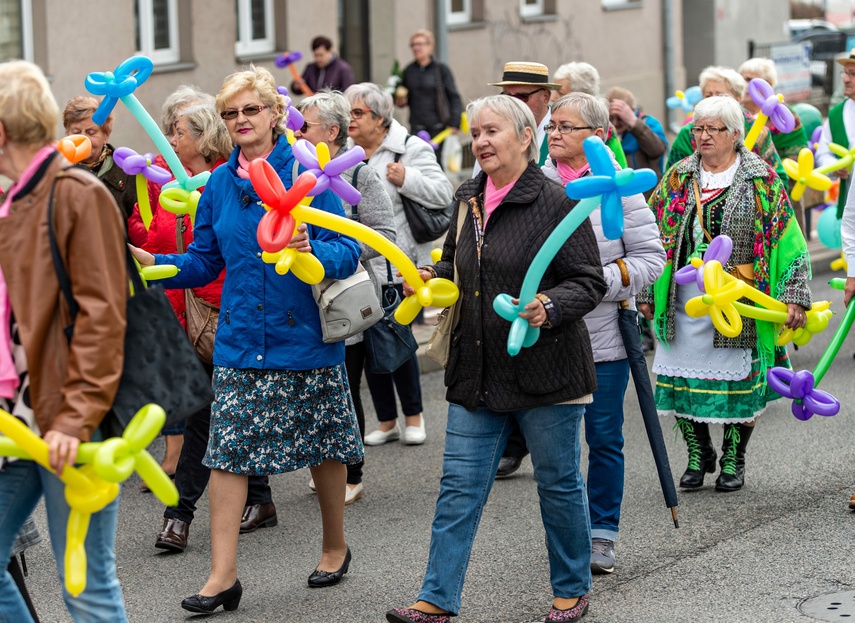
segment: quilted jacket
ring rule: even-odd
[[[597,243],[590,221],[586,219],[562,247],[543,277],[539,290],[554,302],[558,313],[553,328],[541,330],[538,342],[512,358],[506,350],[510,323],[499,317],[492,308],[494,298],[502,292],[518,296],[528,267],[548,236],[573,206],[560,185],[547,179],[532,161],[490,218],[482,237],[480,223],[486,173],[465,182],[457,190],[458,209],[470,209],[470,218],[465,219],[459,240],[456,240],[457,216],[453,217],[440,262],[435,267],[438,276],[453,279],[453,263],[456,257],[462,304],[460,321],[453,333],[448,365],[446,370],[447,400],[471,410],[483,402],[494,411],[509,411],[561,403],[591,394],[596,388],[596,377],[589,335],[583,317],[598,305],[606,291]]]

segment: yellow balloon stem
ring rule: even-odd
[[[752,150],[760,134],[768,119],[768,117],[761,112],[759,112],[744,142],[745,146],[749,151]]]
[[[325,142],[319,142],[316,146],[316,154],[319,166],[322,172],[330,160],[330,154],[328,146]]]
[[[66,579],[65,584],[69,593],[76,598],[86,589],[86,573],[87,559],[85,549],[85,540],[89,525],[91,515],[72,508],[69,514],[66,537],[66,550],[64,556],[64,562]]]
[[[149,231],[153,216],[153,215],[147,190],[146,179],[142,174],[138,174],[135,181],[140,215],[146,230]]]
[[[453,129],[447,128],[440,132],[435,136],[430,141],[436,144],[441,144],[447,137],[451,135]]]
[[[850,153],[833,162],[818,168],[814,171],[824,175],[841,169],[848,168],[853,164],[853,157]]]

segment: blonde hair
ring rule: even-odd
[[[91,118],[99,106],[99,102],[96,98],[89,96],[77,96],[68,101],[62,114],[64,128],[67,133],[71,125],[76,122]],[[100,127],[106,138],[111,134],[115,117],[112,112]]]
[[[424,29],[419,29],[410,36],[409,40],[411,44],[413,40],[418,37],[422,37],[426,39],[428,44],[432,47],[435,45],[435,41],[433,33],[431,31]]]
[[[226,159],[234,148],[233,143],[224,122],[213,107],[204,105],[195,105],[184,109],[178,113],[176,120],[185,119],[188,127],[194,136],[199,137],[198,151],[208,163],[220,159]]]
[[[287,110],[283,96],[278,93],[276,82],[270,71],[264,68],[250,65],[249,69],[233,73],[226,78],[216,98],[216,110],[219,114],[225,111],[229,102],[238,94],[245,91],[251,91],[255,93],[264,105],[270,108],[274,115],[274,133],[281,136],[286,132]]]
[[[213,108],[216,104],[213,96],[200,90],[198,87],[191,85],[180,85],[164,102],[161,113],[161,128],[164,134],[168,136],[172,134],[174,124],[177,118],[179,112],[183,109],[193,105],[208,105]]]
[[[625,88],[616,86],[611,88],[606,95],[606,99],[610,102],[616,99],[621,100],[628,104],[632,109],[636,109],[636,102],[632,92]]]
[[[53,142],[55,130],[60,116],[58,106],[44,75],[39,67],[27,61],[8,61],[0,64],[0,118],[10,142],[28,146],[44,145]]]

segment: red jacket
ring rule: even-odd
[[[129,237],[133,244],[151,253],[170,254],[177,252],[176,237],[176,216],[159,206],[160,186],[148,180],[147,186],[153,217],[147,232],[141,218],[138,204],[134,206],[134,211],[128,222]],[[224,269],[216,280],[202,287],[193,289],[196,296],[219,307],[225,273]],[[185,323],[185,294],[183,289],[167,289],[166,294],[183,327]],[[192,227],[189,216],[185,215],[183,233],[185,249],[193,242]],[[157,155],[154,163],[168,170],[168,165],[161,155]],[[223,164],[226,160],[218,160],[211,170]],[[198,190],[204,192],[204,186]]]

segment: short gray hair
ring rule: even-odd
[[[196,104],[180,110],[176,116],[176,120],[184,118],[193,135],[199,138],[198,148],[201,156],[209,163],[222,159],[227,159],[232,151],[234,146],[230,135],[223,120],[212,105],[204,105]]]
[[[563,108],[567,108],[578,115],[583,123],[594,128],[602,128],[606,133],[609,127],[609,108],[608,101],[601,96],[595,96],[580,92],[573,92],[559,98],[552,106],[552,110],[553,114],[557,111]]]
[[[529,107],[516,98],[499,94],[479,98],[467,105],[467,117],[471,128],[480,123],[480,115],[485,109],[489,109],[498,115],[506,119],[513,124],[516,135],[521,143],[525,140],[525,128],[528,127],[531,131],[531,140],[528,148],[527,159],[537,161],[539,156],[539,147],[536,140],[537,132],[537,124],[533,114]]]
[[[201,91],[198,87],[191,85],[180,85],[173,93],[168,96],[163,105],[161,115],[161,128],[164,134],[171,135],[174,123],[177,119],[177,112],[191,105],[199,104],[214,107],[215,100],[213,95]]]
[[[361,99],[376,117],[383,120],[383,127],[387,128],[391,126],[394,106],[391,95],[376,84],[367,82],[352,85],[346,89],[344,93],[351,105],[357,100]]]
[[[778,80],[776,68],[774,63],[771,59],[762,57],[754,57],[746,61],[740,66],[738,70],[740,74],[746,73],[753,74],[761,78],[767,82],[773,87],[777,85]]]
[[[600,77],[596,68],[589,64],[584,62],[572,62],[559,66],[554,73],[554,80],[564,80],[568,82],[573,92],[581,92],[596,96],[600,95]]]
[[[737,132],[739,141],[744,140],[744,127],[745,120],[741,106],[736,100],[725,96],[718,96],[703,99],[695,105],[692,122],[695,127],[702,122],[711,119],[720,119],[729,132]]]
[[[334,126],[338,126],[339,130],[334,140],[335,144],[342,148],[346,143],[348,136],[348,127],[350,123],[351,113],[350,103],[343,93],[326,88],[302,100],[298,107],[300,111],[304,112],[308,109],[315,109],[322,127],[326,130]]]
[[[731,68],[722,66],[709,66],[702,71],[699,77],[699,85],[702,91],[708,81],[715,80],[723,82],[728,90],[737,101],[742,101],[746,91],[747,85],[744,79],[738,72]]]

